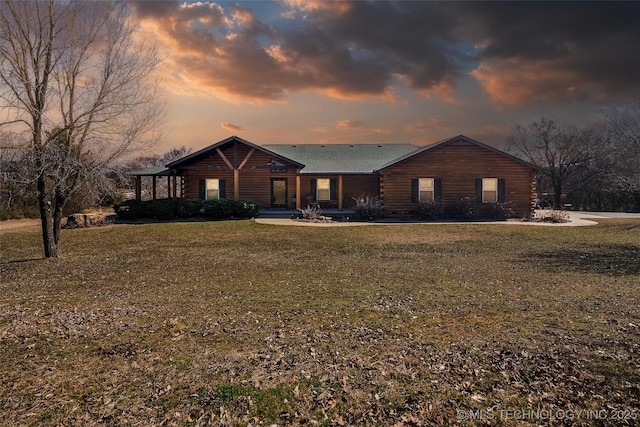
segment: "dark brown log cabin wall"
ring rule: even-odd
[[[378,196],[378,174],[347,174],[342,176],[342,187],[343,209],[351,209],[354,205],[353,198],[362,195],[369,195]],[[339,175],[301,175],[300,179],[301,197],[301,208],[305,208],[309,202],[315,202],[316,194],[312,194],[312,188],[311,181],[319,179],[334,179],[336,188],[335,193],[336,197],[328,201],[319,201],[320,207],[330,209],[337,209],[339,205],[338,197]]]
[[[271,178],[287,178],[289,208],[295,208],[291,201],[292,196],[296,194],[296,166],[288,164],[286,172],[273,172],[269,163],[274,158],[268,154],[255,149],[248,160],[238,172],[239,184],[239,198],[256,200],[264,208],[269,208],[271,204]],[[225,183],[226,198],[233,199],[234,195],[234,172],[219,155],[216,151],[212,150],[208,157],[194,162],[178,171],[185,176],[185,198],[196,199],[200,197],[199,188],[199,181],[203,179],[224,179]],[[232,166],[239,167],[250,151],[251,147],[239,143],[236,150],[233,144],[229,144],[220,149]]]
[[[343,198],[344,208],[347,209],[353,208],[355,204],[353,198],[361,196],[378,196],[379,192],[379,178],[378,174],[371,174],[367,175],[343,175]]]
[[[447,145],[429,150],[381,171],[380,184],[381,197],[384,205],[385,215],[398,215],[416,210],[418,203],[412,203],[412,191],[411,180],[418,178],[442,178],[442,201],[445,206],[454,206],[461,199],[468,197],[472,200],[476,201],[475,178],[496,178],[505,180],[505,202],[510,203],[517,216],[529,216],[532,211],[535,189],[533,169],[508,157],[487,149],[469,144],[463,145]]]

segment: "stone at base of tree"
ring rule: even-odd
[[[93,227],[107,225],[111,223],[107,218],[106,214],[72,214],[67,217],[67,223],[62,228],[80,228]]]

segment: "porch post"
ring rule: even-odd
[[[156,178],[157,178],[154,174],[152,177],[152,200],[156,201]]]
[[[343,176],[339,174],[338,179],[338,210],[341,211],[343,210]]]
[[[239,184],[239,172],[238,168],[233,170],[234,188],[234,200],[239,200],[239,189],[240,191]]]
[[[177,198],[177,180],[176,175],[174,175],[172,176],[173,186],[172,191],[172,195],[174,199]]]
[[[167,198],[170,199],[171,197],[171,178],[168,174],[167,179]]]
[[[135,185],[135,197],[137,201],[141,200],[141,176],[139,175],[136,176]]]
[[[300,209],[301,207],[301,191],[300,180],[299,169],[296,175],[296,210]]]

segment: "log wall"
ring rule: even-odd
[[[386,215],[400,215],[414,211],[419,204],[412,202],[411,180],[417,178],[442,178],[442,201],[445,206],[454,206],[461,199],[468,197],[475,201],[475,178],[505,178],[506,202],[511,204],[517,216],[529,216],[532,211],[535,194],[535,170],[515,160],[488,149],[470,144],[453,144],[439,147],[424,152],[381,171],[380,184],[381,197]]]
[[[271,204],[271,178],[287,178],[288,207],[293,209],[292,196],[296,195],[296,176],[297,170],[295,165],[285,165],[287,172],[273,172],[270,162],[275,158],[264,152],[255,149],[248,159],[246,158],[252,148],[243,144],[238,144],[236,149],[232,143],[222,148],[221,152],[234,167],[243,166],[238,171],[239,199],[250,199],[255,200],[264,208],[269,208]],[[195,161],[183,169],[179,169],[178,173],[184,175],[184,184],[185,198],[199,199],[199,181],[203,179],[224,179],[226,186],[226,198],[234,199],[234,171],[229,167],[221,156],[215,150],[210,152],[208,157]],[[241,164],[247,159],[244,165]]]

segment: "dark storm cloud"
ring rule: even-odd
[[[346,8],[322,8],[311,16],[302,30],[285,34],[286,45],[302,58],[316,57],[323,54],[333,59],[320,64],[320,70],[329,76],[339,69],[342,75],[350,74],[349,78],[358,90],[366,91],[365,87],[359,88],[368,84],[372,93],[381,93],[393,74],[407,77],[412,87],[429,88],[459,74],[457,61],[462,55],[446,45],[456,41],[455,30],[456,17],[436,3],[424,2],[404,2],[394,3],[372,2],[353,2]]]
[[[640,68],[640,55],[636,53],[640,44],[640,2],[524,2],[508,3],[496,2],[492,3],[470,3],[465,5],[463,19],[468,39],[479,40],[484,45],[478,56],[478,60],[490,73],[507,75],[501,90],[508,91],[513,86],[506,81],[511,80],[515,83],[519,74],[523,77],[521,82],[529,85],[528,94],[568,100],[577,97],[594,97],[608,98],[631,91],[637,91],[640,87],[638,76]],[[530,70],[536,70],[537,78],[530,76]]]
[[[593,97],[605,98],[639,88],[640,55],[636,53],[640,44],[640,3],[558,2],[320,2],[290,0],[287,25],[262,22],[250,5],[180,4],[176,2],[136,2],[131,4],[141,20],[154,24],[158,39],[171,47],[171,63],[179,67],[184,77],[230,98],[237,97],[259,100],[281,100],[291,91],[315,91],[343,98],[384,97],[392,93],[396,78],[402,79],[412,88],[427,94],[433,91],[442,97],[453,91],[457,82],[471,74],[495,101],[508,104],[528,102],[556,102]]]
[[[169,16],[177,11],[179,7],[178,1],[157,1],[135,0],[126,1],[132,10],[133,9],[136,15],[139,19],[158,18]]]

